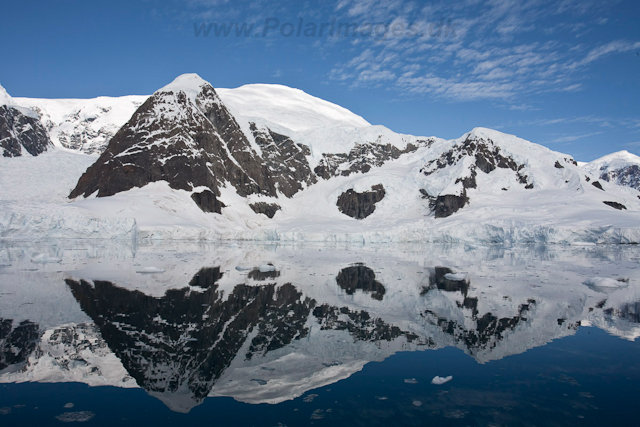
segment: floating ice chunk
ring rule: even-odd
[[[56,416],[57,419],[62,422],[85,422],[90,420],[94,418],[95,414],[90,411],[81,411],[79,412],[66,412],[60,415]]]
[[[149,267],[145,267],[136,271],[137,273],[144,274],[149,274],[164,273],[166,270],[159,268],[151,266]]]
[[[431,384],[438,385],[442,385],[452,380],[454,378],[451,376],[444,377],[436,376],[432,379]]]
[[[303,400],[305,403],[309,403],[313,401],[317,396],[318,398],[318,394],[309,394],[303,398]]]
[[[467,277],[467,273],[463,273],[449,273],[445,274],[445,279],[453,281],[462,281],[466,279]]]
[[[240,266],[236,266],[235,269],[238,271],[248,271],[252,269],[251,267]]]
[[[73,408],[75,406],[74,403],[68,402],[70,403],[65,404],[63,407],[67,409]]]
[[[415,400],[411,403],[415,406],[418,407],[422,406],[422,402],[418,400]]]
[[[276,267],[271,264],[263,264],[259,266],[259,271],[265,273],[263,272],[267,272],[276,271]]]
[[[418,382],[415,378],[411,378],[409,379],[404,379],[404,382],[410,384],[417,384]]]
[[[42,264],[53,263],[61,263],[63,259],[59,258],[51,257],[46,254],[44,254],[40,253],[35,255],[31,258],[31,262],[36,263]]]
[[[597,287],[612,288],[616,288],[628,286],[627,285],[628,280],[622,279],[617,279],[598,277],[594,277],[586,280],[582,282],[584,285]]]

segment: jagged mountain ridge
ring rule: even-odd
[[[112,140],[97,162],[88,169],[71,193],[73,211],[64,220],[75,233],[100,235],[97,229],[86,230],[86,215],[120,223],[134,220],[133,233],[144,238],[318,239],[404,241],[464,241],[470,237],[488,242],[565,242],[578,241],[627,243],[640,241],[640,201],[637,194],[603,181],[579,168],[571,157],[515,137],[480,127],[454,140],[396,134],[381,126],[367,126],[347,112],[345,121],[334,120],[329,128],[321,128],[324,118],[304,129],[297,126],[309,112],[279,122],[247,116],[239,110],[249,107],[236,96],[234,108],[228,108],[210,84],[195,75],[184,75],[146,100]],[[3,223],[1,235],[44,227],[43,222],[12,216]],[[279,88],[276,106],[291,93]],[[262,111],[271,99],[263,99],[253,112]],[[253,98],[265,90],[251,90]],[[370,198],[371,188],[381,189]],[[95,193],[101,201],[87,198]]]

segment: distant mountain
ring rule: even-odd
[[[33,156],[37,156],[45,151],[51,146],[51,142],[46,131],[38,119],[38,116],[30,109],[17,105],[2,86],[0,86],[0,147],[3,157],[15,157],[22,156],[25,152]]]
[[[624,186],[628,186],[640,191],[640,157],[623,150],[602,157],[586,164],[581,167],[592,174],[597,176],[604,181],[611,182]]]
[[[149,96],[125,96],[121,97],[100,97],[93,99],[55,99],[15,98],[15,102],[31,109],[37,114],[42,124],[47,130],[52,142],[56,146],[70,149],[89,154],[99,154],[103,152],[109,141],[122,125],[127,122],[138,107],[146,100]]]

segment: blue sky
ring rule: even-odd
[[[196,72],[217,87],[235,87],[249,83],[276,83],[292,86],[350,109],[374,124],[382,124],[400,133],[455,138],[479,125],[514,134],[588,161],[610,152],[624,149],[640,155],[640,3],[636,0],[605,1],[579,0],[406,1],[396,0],[247,1],[243,0],[48,1],[21,0],[2,4],[3,24],[0,28],[3,48],[0,82],[12,96],[65,98],[107,95],[148,94],[185,72]],[[215,35],[215,28],[196,37],[196,28],[213,24],[253,24],[249,36]],[[340,23],[352,25],[348,35],[336,31]]]

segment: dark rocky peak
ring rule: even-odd
[[[15,157],[22,156],[24,152],[36,156],[48,150],[52,145],[47,132],[35,114],[26,109],[9,105],[2,105],[2,98],[0,98],[0,147],[3,157]]]
[[[399,158],[403,154],[414,152],[420,147],[429,146],[434,143],[434,139],[427,139],[423,140],[419,140],[414,144],[408,143],[403,150],[391,144],[371,143],[358,144],[347,154],[342,153],[336,154],[323,154],[322,158],[314,170],[317,176],[326,180],[336,176],[348,176],[354,173],[366,173],[373,167],[377,167],[382,166],[385,162]]]
[[[355,219],[363,219],[371,215],[375,210],[375,205],[384,198],[386,192],[382,184],[371,186],[371,191],[366,191],[360,193],[350,189],[340,195],[337,201],[337,206],[342,213]]]
[[[290,137],[276,133],[266,127],[260,128],[252,122],[250,128],[254,138],[262,152],[262,157],[269,173],[273,177],[277,190],[283,193],[286,197],[290,197],[299,191],[317,182],[317,178],[311,170],[307,158],[311,153],[308,146],[294,142]]]
[[[348,295],[353,295],[358,290],[369,293],[374,300],[382,301],[382,300],[386,291],[385,286],[376,280],[374,271],[370,268],[362,264],[358,264],[342,269],[339,273],[336,279],[337,284],[341,289],[345,290]]]
[[[216,198],[220,196],[219,188],[228,182],[234,187],[239,195],[261,194],[276,197],[276,187],[260,157],[255,152],[234,118],[224,105],[211,85],[195,74],[179,76],[175,81],[155,93],[140,106],[130,119],[114,136],[101,156],[82,176],[69,197],[88,196],[96,192],[98,197],[110,196],[137,187],[142,187],[151,182],[167,181],[171,188],[192,191],[198,187],[207,187]],[[209,199],[205,209],[217,212],[221,206]]]

